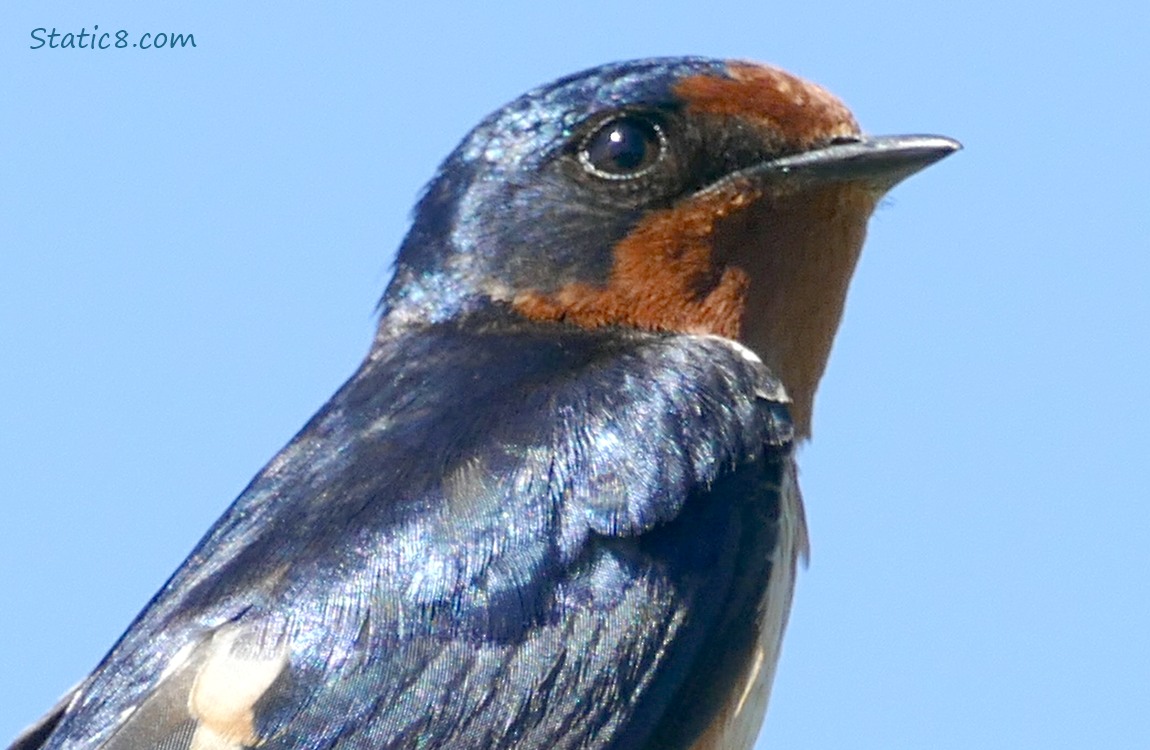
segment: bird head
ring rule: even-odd
[[[411,228],[397,256],[395,276],[382,301],[381,338],[413,325],[435,324],[495,309],[512,321],[525,319],[592,328],[611,326],[656,331],[721,335],[741,342],[757,354],[787,387],[798,434],[808,436],[815,389],[825,368],[869,218],[881,197],[902,179],[959,148],[954,140],[933,136],[864,137],[849,110],[827,90],[778,69],[757,64],[699,58],[666,58],[617,63],[581,72],[527,93],[487,118],[447,158],[417,204]]]

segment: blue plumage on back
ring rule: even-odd
[[[476,320],[472,326],[433,326],[384,345],[250,485],[84,688],[106,699],[67,718],[51,747],[76,748],[116,742],[117,719],[144,694],[164,690],[163,666],[189,645],[208,651],[220,632],[237,634],[226,644],[254,664],[285,660],[254,705],[252,728],[262,747],[475,747],[634,747],[652,732],[652,721],[684,691],[707,693],[681,681],[712,635],[723,634],[725,648],[749,647],[750,620],[716,629],[732,599],[761,599],[768,559],[738,559],[746,546],[774,533],[775,494],[790,461],[790,430],[777,382],[725,341],[704,337],[596,332],[538,326],[492,331]]]

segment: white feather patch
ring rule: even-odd
[[[216,633],[210,646],[211,652],[197,674],[189,695],[188,710],[198,724],[189,750],[233,750],[242,746],[254,746],[259,741],[254,724],[254,709],[256,704],[286,667],[288,662],[286,648],[280,649],[271,657],[247,657],[236,653],[235,645],[243,631],[237,628],[226,628]]]

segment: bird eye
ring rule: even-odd
[[[635,116],[625,116],[608,121],[586,138],[579,152],[579,159],[584,168],[596,176],[609,179],[626,179],[641,175],[658,161],[664,151],[665,137],[658,125],[647,119]]]

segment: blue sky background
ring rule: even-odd
[[[761,746],[795,748],[1144,748],[1150,745],[1150,396],[1146,374],[1150,336],[1149,4],[1141,2],[1036,6],[979,0],[957,4],[874,1],[703,4],[582,2],[544,11],[535,4],[275,4],[5,3],[0,11],[0,552],[0,742],[12,736],[87,672],[248,480],[355,368],[370,343],[374,310],[414,199],[440,160],[481,117],[531,86],[611,59],[690,53],[771,61],[824,84],[847,100],[870,133],[932,132],[958,137],[967,149],[897,188],[875,218],[815,415],[815,438],[800,455],[814,554],[803,573]],[[195,50],[29,50],[36,26],[75,31],[194,33]]]

